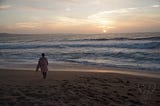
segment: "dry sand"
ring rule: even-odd
[[[122,74],[113,72],[108,72],[104,73],[100,72],[73,72],[64,68],[65,71],[49,71],[46,79],[44,80],[39,72],[23,70],[12,70],[0,69],[0,106],[160,106],[160,79],[158,78],[151,77],[126,74]],[[71,69],[74,70],[74,68]]]

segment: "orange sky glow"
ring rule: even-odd
[[[130,32],[156,32],[160,31],[160,0],[0,0],[0,33],[6,32],[9,33],[109,33]]]

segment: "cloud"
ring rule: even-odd
[[[0,4],[2,4],[4,1],[5,0],[0,0]]]
[[[0,0],[0,4],[2,4],[2,0]]]
[[[58,1],[68,2],[75,3],[80,1],[78,0],[60,0]]]
[[[91,3],[91,4],[96,5],[100,5],[101,3],[101,1],[99,0],[93,0]]]
[[[73,3],[77,3],[81,1],[79,0],[55,0],[55,1],[60,2]]]
[[[66,9],[65,7],[65,11],[69,12],[70,10],[71,12],[71,8],[67,7]]]
[[[99,12],[95,14],[89,16],[89,18],[99,18],[102,17],[100,18],[108,16],[111,14],[123,14],[128,13],[132,11],[138,9],[136,8],[123,8],[125,9],[112,10]]]
[[[22,2],[23,1],[23,3],[15,2],[12,6],[8,5],[0,5],[0,10],[3,10],[8,9],[12,7],[13,11],[16,15],[17,16],[12,19],[5,19],[10,21],[4,21],[15,25],[11,25],[13,29],[17,29],[16,28],[21,30],[25,29],[30,30],[44,30],[49,31],[58,30],[58,28],[60,33],[62,28],[65,31],[70,29],[70,28],[78,30],[85,29],[89,27],[94,29],[115,30],[121,27],[127,28],[128,26],[131,27],[138,27],[135,25],[141,25],[145,26],[151,23],[159,24],[159,18],[155,18],[159,16],[158,11],[158,10],[155,11],[160,5],[157,5],[147,4],[147,6],[126,6],[131,8],[115,7],[112,8],[108,7],[113,5],[108,3],[104,3],[108,1],[109,0],[86,0],[88,1],[82,0],[48,0],[44,1],[42,0],[38,5],[39,0],[19,0],[17,0]],[[6,13],[10,14],[9,11],[5,11]],[[9,15],[13,17],[13,14]],[[111,1],[115,1],[117,0],[113,0]],[[91,32],[94,30],[90,30]],[[10,26],[9,23],[8,26]]]
[[[107,29],[115,28],[114,26],[115,22],[116,24],[117,18],[123,17],[123,15],[130,14],[130,12],[135,10],[138,8],[126,8],[122,9],[112,10],[107,11],[103,11],[93,14],[89,16],[88,15],[88,20],[92,23],[96,25],[101,28],[109,28]]]
[[[160,6],[160,5],[152,5],[152,7],[157,8],[159,8]]]
[[[53,19],[55,20],[48,20],[47,22],[45,21],[39,21],[35,22],[33,21],[23,22],[19,22],[9,26],[2,26],[3,29],[2,30],[5,31],[12,31],[10,32],[16,31],[20,33],[20,32],[25,33],[60,33],[58,32],[64,33],[62,32],[67,33],[82,33],[80,32],[87,33],[95,33],[99,32],[99,29],[96,28],[92,25],[85,24],[85,22],[76,23],[78,22],[78,19],[77,18],[63,17],[57,17],[55,18]],[[1,28],[1,25],[0,27]],[[1,29],[0,30],[1,32]]]
[[[0,5],[0,10],[5,10],[11,8],[11,5]]]
[[[87,22],[87,20],[85,19],[74,18],[62,16],[56,16],[58,17],[49,18],[45,17],[47,18],[43,18],[43,20],[45,20],[47,21],[42,21],[42,20],[41,18],[32,17],[31,19],[33,20],[26,22],[19,22],[12,26],[15,26],[17,28],[21,28],[34,29],[46,27],[50,28],[54,27],[54,29],[56,25],[57,27],[72,26],[78,26],[85,25]]]
[[[61,23],[67,25],[80,25],[88,23],[87,22],[87,20],[85,19],[78,18],[74,18],[63,16],[59,16],[58,18],[57,16],[55,20],[59,23]]]
[[[60,2],[73,3],[77,3],[81,0],[27,0],[28,1],[33,2],[38,2],[36,3],[41,2],[45,2],[43,3],[47,2],[50,3]],[[22,0],[20,0],[17,1],[23,1]],[[24,1],[27,1],[26,0],[23,0]]]
[[[31,11],[49,11],[49,9],[45,8],[41,8],[37,7],[25,6],[27,7],[22,7],[23,9]]]
[[[35,28],[39,26],[40,26],[40,24],[35,22],[22,22],[20,23],[16,23],[15,26],[17,28]]]

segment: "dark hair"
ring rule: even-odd
[[[45,53],[40,54],[42,55],[43,58],[45,55]]]

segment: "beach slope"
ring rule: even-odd
[[[131,75],[125,74],[116,73],[84,72],[74,72],[69,70],[63,71],[52,71],[48,72],[47,79],[44,80],[39,72],[23,70],[8,70],[0,69],[0,106],[39,106],[43,106],[47,105],[48,106],[160,106],[160,79],[151,77]]]

